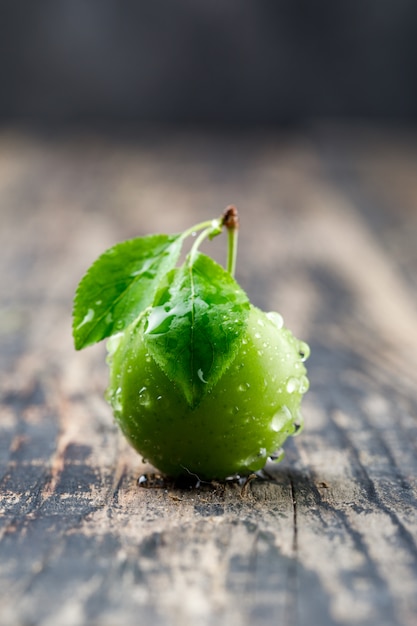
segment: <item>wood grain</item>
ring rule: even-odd
[[[151,625],[345,625],[414,626],[417,616],[417,299],[416,295],[417,179],[417,134],[377,130],[320,128],[305,135],[163,135],[101,137],[97,135],[47,136],[4,129],[0,135],[0,490],[0,622],[2,626]],[[272,479],[188,487],[159,479],[122,440],[103,397],[107,379],[103,344],[76,354],[71,339],[71,299],[78,280],[95,257],[112,243],[131,236],[160,231],[174,232],[218,214],[231,201],[239,207],[241,222],[238,278],[257,306],[280,311],[289,327],[310,343],[313,352],[308,363],[311,386],[304,405],[306,428],[301,436],[288,442],[284,462],[268,467]],[[214,255],[223,262],[224,240],[211,242]],[[145,487],[138,487],[137,478],[146,472],[149,478]]]

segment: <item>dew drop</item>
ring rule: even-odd
[[[304,427],[304,419],[303,414],[299,410],[294,421],[295,433],[294,431],[293,436],[297,436],[303,431]]]
[[[257,333],[254,334],[254,336],[256,339],[260,339],[261,338],[261,334],[257,332]]]
[[[106,344],[106,347],[108,352],[110,356],[114,354],[118,347],[122,339],[123,335],[122,333],[117,333],[109,338]]]
[[[264,322],[260,319],[258,319],[257,322],[258,325],[262,327],[264,327]]]
[[[142,406],[147,407],[148,407],[152,404],[151,398],[146,386],[143,386],[139,391],[139,402]]]
[[[122,410],[122,402],[121,398],[122,394],[122,389],[121,387],[117,387],[117,389],[116,389],[111,397],[111,403],[114,411],[117,412],[121,412]]]
[[[294,393],[294,392],[298,391],[299,387],[299,379],[298,379],[294,377],[290,377],[287,382],[286,385],[286,391],[290,394]]]
[[[300,379],[299,382],[299,390],[298,388],[299,393],[303,394],[306,393],[309,388],[309,381],[307,377],[303,375]]]
[[[277,450],[269,456],[269,460],[275,463],[279,463],[284,457],[285,453],[283,449],[281,448]]]
[[[145,332],[146,334],[153,333],[156,331],[161,330],[160,328],[167,319],[169,317],[168,313],[163,306],[159,306],[161,307],[156,307],[152,309],[147,321],[146,331]]]
[[[283,319],[281,315],[279,313],[275,312],[269,312],[267,313],[266,314],[267,318],[280,330],[283,326]]]
[[[310,348],[308,344],[304,342],[300,341],[298,344],[298,351],[302,361],[303,361],[307,360],[310,355]]]
[[[93,309],[89,309],[87,313],[84,317],[80,324],[77,327],[78,330],[80,328],[94,319],[95,313]]]
[[[246,382],[247,383],[241,383],[238,387],[238,391],[243,392],[247,392],[250,387],[250,383]]]
[[[259,461],[262,459],[266,460],[267,453],[266,448],[262,447],[261,447],[258,452],[255,453],[246,458],[242,463],[243,466],[251,470],[252,466],[259,466]]]
[[[292,415],[290,410],[285,404],[278,412],[274,414],[270,424],[271,428],[274,432],[281,432],[285,427],[292,419]]]

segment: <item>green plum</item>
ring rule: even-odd
[[[217,219],[204,221],[183,232],[172,235],[160,234],[137,237],[114,245],[97,258],[80,281],[74,297],[73,320],[74,346],[79,350],[108,337],[110,380],[107,396],[121,429],[133,447],[162,472],[174,477],[189,473],[206,480],[248,475],[262,469],[269,458],[280,459],[280,449],[287,437],[297,432],[302,424],[300,402],[309,385],[304,364],[309,352],[308,346],[294,337],[284,326],[278,313],[265,313],[250,304],[248,296],[234,279],[239,223],[236,207],[230,205]],[[226,228],[228,235],[227,263],[225,268],[198,250],[203,241],[219,235]],[[184,242],[194,236],[194,241],[183,262],[178,266]]]
[[[194,407],[190,406],[178,386],[168,378],[148,352],[144,339],[148,313],[146,312],[122,333],[114,336],[108,342],[110,373],[110,381],[107,396],[122,431],[132,446],[147,460],[162,472],[173,477],[189,473],[206,480],[219,479],[237,475],[244,476],[262,469],[266,462],[301,425],[300,402],[309,385],[304,364],[309,352],[307,344],[299,341],[282,324],[282,317],[276,313],[265,313],[251,305],[247,325],[238,350],[231,364],[221,377]]]

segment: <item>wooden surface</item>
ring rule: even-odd
[[[322,128],[306,133],[225,136],[213,134],[178,134],[106,137],[81,133],[58,137],[5,129],[0,132],[0,486],[0,622],[2,626],[150,625],[154,626],[343,625],[412,626],[417,620],[417,133],[412,131]],[[95,257],[117,240],[153,232],[174,232],[216,215],[229,203],[237,203],[241,216],[238,279],[258,307],[282,312],[287,325],[312,346],[308,367],[312,386],[304,401],[305,431],[287,444],[285,461],[270,468],[272,481],[253,480],[243,488],[236,484],[203,485],[198,489],[181,488],[157,479],[120,437],[103,396],[107,381],[104,344],[76,353],[72,345],[70,322],[72,295],[79,278]],[[219,238],[210,244],[215,258],[223,262],[226,240]],[[151,476],[147,488],[137,487],[137,478],[146,471]]]

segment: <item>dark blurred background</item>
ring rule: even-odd
[[[417,113],[417,2],[413,0],[231,0],[224,1],[182,0],[155,0],[151,2],[100,0],[79,0],[7,1],[0,0],[0,120],[45,123],[117,124],[122,122],[239,125],[293,124],[319,118],[397,120],[414,121]]]

